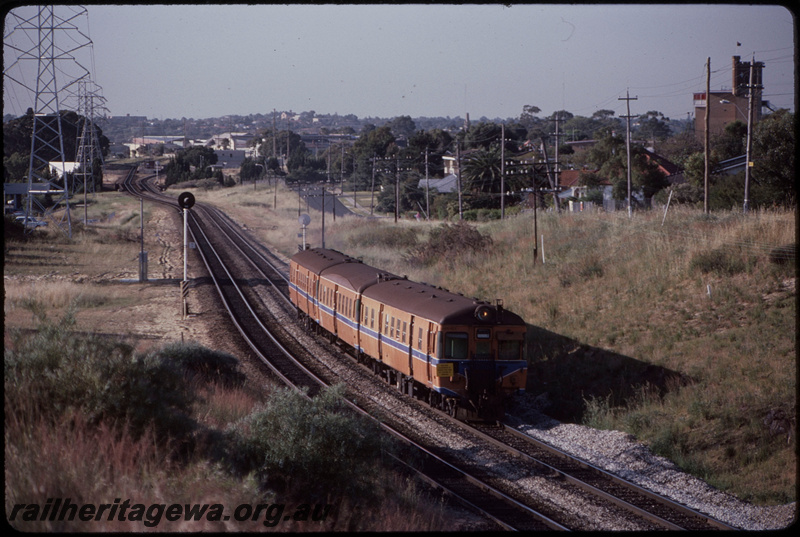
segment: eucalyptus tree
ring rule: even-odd
[[[638,127],[635,128],[633,132],[639,138],[652,141],[666,139],[672,134],[668,122],[671,120],[658,111],[648,111],[637,118]]]
[[[751,158],[754,162],[752,178],[756,187],[764,191],[764,204],[773,204],[787,206],[795,206],[797,199],[795,168],[796,147],[795,142],[796,131],[795,114],[785,109],[781,109],[761,120],[753,129]]]

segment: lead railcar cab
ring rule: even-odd
[[[427,400],[431,405],[463,418],[498,419],[502,414],[503,401],[509,394],[525,391],[527,368],[524,351],[526,325],[520,317],[496,304],[471,299],[442,289],[389,274],[333,250],[312,249],[299,252],[292,258],[290,266],[290,297],[307,324],[329,335],[331,339],[347,345],[361,361],[406,393]]]

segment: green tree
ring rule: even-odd
[[[657,111],[649,111],[639,117],[638,122],[638,128],[634,129],[634,132],[637,137],[648,140],[656,140],[665,139],[669,137],[671,133],[668,123],[670,119]]]
[[[395,145],[395,138],[389,126],[384,125],[382,127],[371,129],[360,136],[356,141],[353,147],[355,154],[362,158],[370,159],[374,156],[381,158],[388,156],[391,147]]]
[[[614,185],[613,194],[616,199],[627,199],[627,150],[625,140],[621,137],[613,136],[606,134],[588,151],[587,160],[592,166],[598,168],[600,176],[607,178]],[[665,175],[658,168],[657,164],[650,159],[646,150],[640,146],[631,146],[631,185],[634,190],[641,190],[645,198],[649,198],[668,185]]]
[[[499,148],[493,147],[486,149],[480,149],[471,153],[462,161],[463,165],[462,179],[464,180],[463,189],[471,192],[475,194],[483,194],[499,192],[500,183],[501,161]]]
[[[714,137],[710,140],[712,148],[716,151],[717,156],[720,161],[737,157],[746,154],[746,147],[747,125],[743,122],[739,121],[735,121],[726,125],[723,133]]]
[[[403,137],[408,138],[412,136],[416,130],[416,125],[410,116],[397,116],[386,124],[391,130],[392,134],[396,137]]]
[[[501,125],[490,122],[473,123],[465,132],[460,132],[458,137],[463,143],[462,149],[473,149],[477,148],[487,150],[492,146],[500,143],[501,137]]]
[[[213,177],[214,175],[209,166],[215,164],[218,158],[213,149],[206,147],[196,146],[183,150],[179,150],[176,154],[165,167],[164,171],[165,175],[165,184],[168,186],[178,183],[190,180]]]
[[[4,174],[4,182],[24,182],[29,169],[29,157],[17,152],[16,152],[8,156],[4,156],[3,160]]]
[[[429,131],[421,130],[414,133],[408,140],[408,145],[407,154],[415,162],[415,167],[420,174],[425,174],[425,155],[427,150],[428,158],[428,175],[432,177],[443,174],[443,162],[442,157],[450,146],[452,141],[452,137],[448,132],[441,129],[434,129]]]
[[[787,206],[796,206],[795,153],[795,133],[796,127],[794,114],[785,109],[781,109],[765,118],[754,127],[752,140],[751,159],[755,162],[752,171],[752,179],[758,187],[764,190],[764,202]]]
[[[539,140],[547,131],[547,122],[543,119],[536,116],[542,111],[539,107],[531,105],[523,105],[523,111],[518,120],[519,123],[526,128],[526,139],[531,140]]]
[[[258,166],[252,158],[245,158],[240,167],[239,175],[240,177],[240,182],[243,183],[246,181],[253,180],[257,178],[261,175],[262,171],[260,166]]]

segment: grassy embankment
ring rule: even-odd
[[[254,521],[167,521],[163,512],[149,511],[137,520],[101,519],[89,521],[30,520],[31,510],[19,512],[13,526],[24,531],[136,531],[147,529],[174,531],[261,531],[271,526],[280,531],[327,530],[441,530],[450,526],[441,502],[387,468],[382,454],[391,450],[368,425],[342,414],[336,390],[312,404],[289,393],[246,382],[232,356],[190,344],[143,345],[133,337],[110,337],[104,321],[111,311],[139,306],[150,297],[139,286],[98,284],[101,280],[136,277],[139,219],[137,202],[121,194],[104,193],[91,204],[89,218],[101,220],[86,231],[75,221],[71,240],[52,226],[26,237],[10,223],[5,223],[5,318],[16,322],[4,332],[4,449],[7,516],[16,504],[46,505],[50,498],[69,498],[73,504],[111,504],[117,498],[148,506],[162,504],[221,504],[227,516],[239,504],[286,503],[286,514],[294,515],[299,503],[330,504],[334,507],[322,523],[305,516],[264,525],[265,515]],[[152,252],[159,247],[150,233],[146,248]]]
[[[442,225],[406,219],[395,225],[392,218],[368,221],[326,217],[326,244],[383,269],[479,298],[502,298],[507,308],[522,315],[529,322],[529,397],[547,393],[548,413],[560,419],[627,431],[710,484],[762,505],[796,500],[795,426],[796,422],[796,261],[774,249],[795,244],[796,214],[790,211],[754,211],[746,217],[733,211],[705,215],[699,210],[671,207],[662,226],[663,211],[638,212],[629,220],[626,213],[558,214],[538,212],[538,259],[534,262],[533,217],[528,213],[500,222],[479,223],[476,229],[493,240],[490,246],[474,250],[457,241],[439,244],[439,257],[423,255],[435,245],[431,233]],[[227,210],[259,237],[289,255],[296,251],[298,202],[295,194],[281,190],[276,211],[271,192],[239,188],[197,194]],[[308,238],[311,245],[320,245],[320,215],[312,210]]]

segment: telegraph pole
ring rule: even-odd
[[[460,146],[460,142],[457,141],[457,184],[458,194],[459,216],[459,220],[463,219],[462,205],[461,178],[461,167]]]
[[[501,123],[501,169],[500,173],[501,185],[501,220],[504,219],[504,206],[505,188],[504,184],[505,168],[505,140],[504,123]]]
[[[630,100],[638,100],[638,97],[630,98],[629,93],[626,89],[626,98],[620,98],[617,100],[626,100],[627,110],[627,115],[623,117],[626,119],[626,141],[627,163],[627,189],[628,213],[629,219],[632,215],[631,193],[632,185],[632,179],[630,141],[631,139],[630,130],[630,119],[637,116],[631,116],[630,111]]]
[[[426,183],[426,214],[429,220],[430,211],[429,206],[429,173],[428,162],[429,150],[426,146],[425,157],[425,161]]]
[[[555,160],[554,165],[554,180],[555,186],[553,187],[557,190],[559,189],[560,181],[560,165],[559,154],[560,138],[562,135],[559,131],[560,121],[560,117],[557,111],[554,120],[555,124],[555,132],[553,135],[555,138],[555,143],[554,156]]]
[[[277,140],[276,121],[275,117],[276,111],[274,108],[273,110],[272,120],[273,126],[272,136],[273,140],[273,157],[274,155],[277,159]]]
[[[754,71],[755,61],[754,54],[750,65],[748,91],[748,110],[746,148],[745,177],[745,183],[743,207],[743,213],[747,215],[749,208],[749,194],[750,172],[751,164],[750,160],[751,156],[752,129],[754,104],[753,103],[754,93],[756,89],[760,89],[760,86],[754,86]]]
[[[706,75],[706,103],[704,127],[704,214],[709,214],[709,177],[710,173],[709,154],[709,134],[710,112],[710,57],[707,58]]]
[[[373,216],[374,212],[374,194],[375,172],[376,156],[377,155],[373,154],[372,163],[372,167],[371,190],[371,197],[370,212],[370,216]]]
[[[395,210],[394,221],[396,224],[398,220],[400,199],[399,192],[400,192],[399,187],[399,154],[395,156]]]

